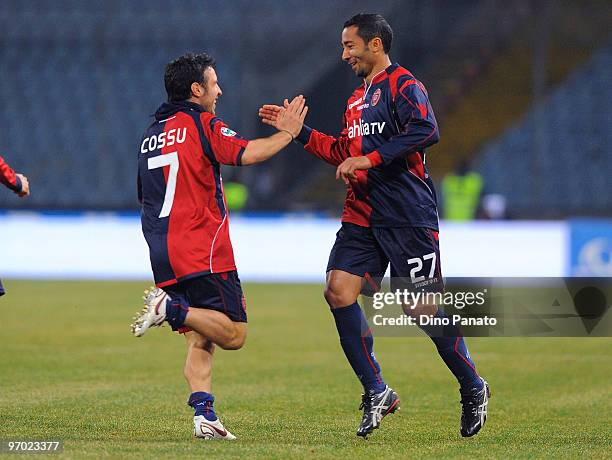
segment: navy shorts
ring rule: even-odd
[[[327,270],[341,270],[365,278],[366,282],[362,294],[371,295],[380,289],[380,283],[390,263],[391,266],[392,289],[402,288],[423,290],[429,292],[443,292],[444,286],[441,271],[438,232],[429,228],[415,227],[363,227],[349,223],[343,223],[336,236],[336,240],[330,255]]]
[[[5,293],[5,291],[2,285],[1,280],[0,281],[0,296],[4,295]]]
[[[163,287],[164,291],[172,298],[180,298],[191,307],[215,310],[225,314],[230,319],[235,322],[247,322],[246,304],[239,278],[236,271],[208,274],[185,280],[169,286]],[[181,328],[178,332],[187,332],[189,328]]]

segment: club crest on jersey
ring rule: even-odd
[[[222,127],[220,131],[221,131],[221,134],[227,137],[231,137],[236,136],[237,133],[234,131],[226,127]]]
[[[379,102],[381,94],[381,90],[379,87],[373,94],[371,100],[371,105],[374,106]]]

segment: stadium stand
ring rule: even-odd
[[[4,133],[0,138],[0,151],[8,153],[15,168],[28,172],[32,179],[33,195],[25,205],[34,208],[71,209],[136,209],[135,190],[135,153],[148,116],[165,97],[162,80],[164,65],[171,59],[185,52],[206,50],[216,57],[224,95],[219,109],[223,118],[245,136],[252,137],[261,132],[256,112],[260,104],[285,97],[310,86],[316,78],[336,61],[335,53],[320,55],[318,48],[337,47],[338,19],[330,15],[312,21],[312,12],[328,6],[328,2],[317,0],[308,3],[292,0],[281,3],[269,0],[259,2],[241,1],[121,1],[117,0],[86,2],[70,0],[24,2],[7,0],[0,9],[0,94],[3,102],[0,113]],[[235,175],[257,190],[261,189],[260,202],[265,203],[278,194],[273,192],[275,174],[269,174],[267,165],[256,173],[248,169]],[[337,7],[366,7],[367,2],[338,1]],[[23,207],[24,203],[4,196],[3,207]],[[261,177],[271,177],[269,186],[260,187]],[[303,43],[314,43],[318,46],[306,47]]]
[[[255,112],[259,105],[299,93],[305,94],[311,106],[308,123],[330,133],[339,132],[342,105],[356,84],[355,76],[340,61],[339,30],[344,17],[372,7],[366,0],[313,0],[309,2],[264,0],[260,1],[136,0],[128,2],[117,0],[82,2],[78,0],[32,1],[4,0],[0,11],[0,122],[4,128],[0,148],[12,165],[30,175],[33,195],[26,203],[6,194],[1,199],[1,208],[137,210],[135,195],[135,154],[142,130],[164,95],[162,76],[165,62],[187,51],[207,50],[217,58],[223,93],[218,113],[246,138],[270,134],[270,128],[260,125]],[[378,6],[378,11],[392,20],[396,36],[392,58],[413,70],[427,85],[442,128],[443,141],[429,156],[434,175],[439,180],[457,155],[469,157],[520,117],[529,106],[529,96],[512,115],[503,115],[495,129],[465,127],[480,134],[464,148],[454,149],[463,141],[460,128],[465,122],[460,107],[474,103],[470,95],[480,90],[491,66],[500,60],[512,61],[516,32],[529,27],[529,1],[519,1],[513,12],[501,7],[501,0],[478,1],[470,0],[424,2],[392,0]],[[344,194],[328,166],[304,153],[297,144],[267,164],[254,168],[224,169],[225,179],[245,183],[249,188],[248,210],[326,210],[338,214]],[[583,18],[605,8],[606,3],[590,0],[578,8],[573,1],[556,2],[577,29],[568,34],[579,41],[587,29],[601,30],[606,16],[601,13],[595,27]],[[558,84],[576,64],[586,59],[596,38],[588,38],[580,45],[589,50],[577,59],[559,59],[561,52],[551,53],[550,62],[563,61],[567,68],[550,80]],[[343,14],[313,14],[332,10]],[[493,86],[504,82],[493,79]]]
[[[609,108],[612,104],[612,40],[597,52],[588,63],[571,74],[569,78],[538,105],[529,110],[525,116],[496,140],[486,145],[479,154],[476,166],[483,176],[489,193],[498,193],[506,195],[509,213],[514,216],[538,218],[551,218],[569,215],[579,216],[590,215],[609,216],[612,205],[612,185],[610,173],[612,169],[612,140],[609,127]]]

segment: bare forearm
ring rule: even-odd
[[[275,155],[292,141],[292,137],[287,131],[281,131],[269,137],[256,139],[249,142],[243,154],[241,163],[243,165],[247,165],[259,163],[265,161]]]

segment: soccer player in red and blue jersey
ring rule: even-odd
[[[325,296],[333,314],[344,353],[364,388],[362,399],[363,416],[356,435],[365,437],[378,427],[383,417],[399,408],[399,396],[386,385],[373,352],[373,339],[365,317],[357,301],[359,294],[378,290],[378,283],[390,263],[392,282],[407,280],[411,289],[426,283],[428,291],[443,291],[439,252],[437,201],[433,182],[425,165],[425,150],[439,140],[437,123],[424,85],[402,66],[391,63],[389,56],[393,33],[387,21],[378,14],[359,14],[345,22],[342,34],[342,58],[363,81],[348,100],[343,119],[344,128],[338,137],[329,136],[304,125],[298,137],[307,151],[336,167],[336,176],[347,184],[347,193],[341,226],[329,258]],[[461,434],[466,437],[475,435],[485,423],[489,392],[487,383],[478,374],[459,330],[454,326],[445,327],[442,335],[435,329],[424,325],[423,330],[432,338],[441,357],[459,382],[462,403]],[[426,315],[447,316],[434,305],[403,306],[407,313],[416,317]],[[264,123],[276,126],[282,106],[266,105],[259,110]]]
[[[7,164],[0,155],[0,182],[17,194],[20,197],[25,197],[29,195],[29,183],[27,177],[22,174],[15,173],[13,169]],[[5,291],[0,280],[0,296],[4,295]]]
[[[217,97],[222,95],[211,56],[204,54],[185,55],[167,64],[164,78],[168,99],[155,113],[155,118],[143,135],[138,156],[138,193],[142,208],[141,216],[143,233],[148,244],[156,288],[146,293],[144,310],[135,318],[131,331],[139,337],[151,326],[159,326],[166,320],[174,330],[185,333],[188,349],[184,373],[192,392],[187,403],[194,408],[194,436],[207,439],[236,439],[224,427],[215,414],[211,380],[214,345],[233,351],[242,347],[247,333],[247,317],[245,301],[236,269],[229,232],[229,220],[219,165],[245,166],[261,162],[273,157],[300,133],[307,110],[304,98],[298,95],[281,113],[277,125],[279,132],[267,138],[246,141],[215,115]]]

